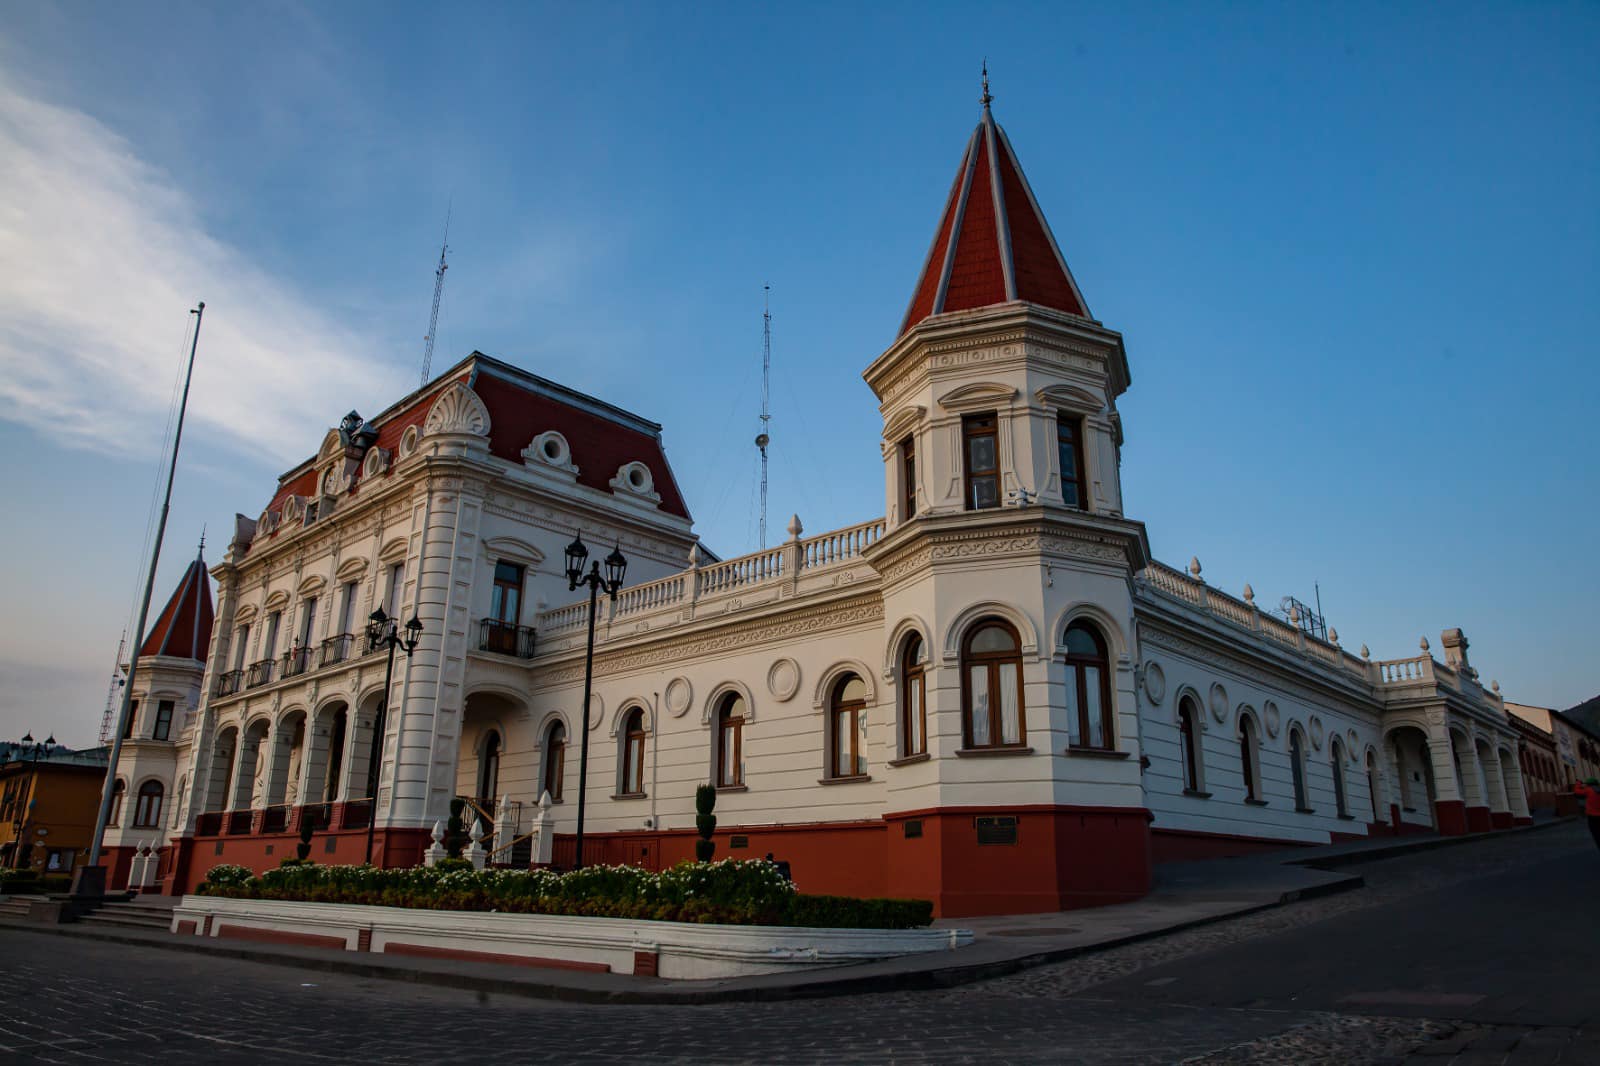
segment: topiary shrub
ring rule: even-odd
[[[695,795],[696,815],[696,826],[699,837],[695,842],[695,855],[698,862],[711,862],[716,846],[712,838],[717,822],[713,812],[716,800],[716,789],[709,783],[697,787]]]
[[[449,857],[459,857],[468,837],[462,817],[466,804],[462,798],[453,798],[450,804],[444,844]]]
[[[308,811],[303,814],[299,836],[299,842],[296,847],[296,856],[299,861],[304,862],[308,860],[311,849],[311,843],[315,820],[315,814]]]

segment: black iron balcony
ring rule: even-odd
[[[197,817],[195,831],[198,836],[210,836],[220,834],[225,816],[225,812],[204,812]]]
[[[319,667],[326,667],[344,661],[350,657],[355,639],[354,635],[347,633],[326,638],[321,645]]]
[[[227,820],[227,835],[249,835],[252,831],[253,821],[255,812],[250,809],[228,811]]]
[[[264,659],[252,664],[249,668],[246,681],[246,687],[252,688],[261,686],[270,683],[273,679],[276,661],[272,659]]]
[[[281,832],[286,830],[291,807],[284,805],[276,805],[264,809],[261,829],[262,833]]]
[[[244,671],[240,669],[222,673],[217,676],[214,689],[214,695],[218,697],[230,696],[238,692],[244,684]]]
[[[296,646],[283,655],[283,668],[281,676],[285,678],[297,676],[306,672],[310,667],[312,649],[308,646]]]
[[[526,659],[533,658],[536,632],[534,628],[494,619],[483,619],[480,623],[479,650]]]
[[[373,802],[371,798],[360,798],[347,801],[343,808],[340,829],[366,829],[371,819],[373,811]]]

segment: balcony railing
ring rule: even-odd
[[[265,833],[284,832],[287,828],[291,808],[287,805],[270,806],[264,810],[260,832]]]
[[[534,657],[536,632],[534,628],[494,619],[483,619],[480,623],[479,650],[526,659]]]
[[[241,669],[220,673],[215,680],[214,695],[218,697],[225,697],[237,693],[243,685],[245,672]]]
[[[373,800],[369,798],[351,799],[344,804],[340,829],[366,829],[372,817]]]
[[[227,812],[227,835],[249,835],[252,831],[254,811],[250,809],[245,809]]]
[[[355,639],[354,635],[347,633],[326,638],[321,645],[319,666],[326,667],[344,661],[350,657]]]
[[[285,678],[297,676],[306,672],[310,667],[312,650],[310,646],[295,646],[283,656],[283,668],[281,676]]]
[[[202,836],[220,835],[226,813],[218,811],[199,814],[196,820],[196,834]]]
[[[273,678],[276,661],[272,659],[265,659],[252,664],[248,670],[246,681],[246,687],[251,688],[258,687],[270,683]]]

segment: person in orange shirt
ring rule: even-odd
[[[1584,801],[1584,810],[1589,828],[1597,846],[1600,847],[1600,779],[1591,776],[1585,782],[1575,783],[1574,790]]]

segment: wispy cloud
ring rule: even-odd
[[[389,399],[405,390],[399,372],[376,358],[372,341],[338,322],[296,287],[256,266],[247,254],[206,232],[196,205],[172,176],[143,158],[122,136],[81,111],[52,104],[0,75],[0,263],[0,417],[26,424],[70,446],[117,453],[147,449],[168,406],[180,349],[183,311],[201,298],[208,304],[189,417],[213,430],[212,436],[285,464],[313,451],[329,414],[309,396]]]

